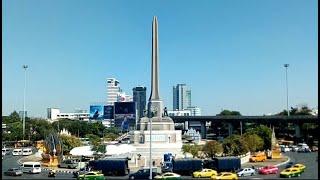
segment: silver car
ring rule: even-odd
[[[242,169],[241,169],[237,171],[237,175],[240,177],[247,176],[252,176],[256,174],[256,171],[254,169],[250,168],[244,168]]]
[[[23,173],[21,169],[19,168],[12,168],[8,169],[5,173],[5,175],[12,176],[22,176]]]

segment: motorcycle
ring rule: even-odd
[[[49,169],[48,177],[55,177],[56,175],[56,171],[51,169],[50,171]]]

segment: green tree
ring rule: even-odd
[[[81,146],[81,141],[77,138],[74,136],[60,135],[59,137],[61,141],[62,145],[63,151],[64,154],[68,154],[73,148]]]
[[[182,147],[182,150],[183,154],[190,153],[191,147],[192,146],[188,144],[184,144]]]
[[[243,136],[244,141],[246,142],[250,151],[251,152],[255,152],[259,150],[263,150],[263,147],[264,143],[262,138],[256,134],[244,133]]]
[[[307,106],[305,105],[301,107],[295,114],[296,115],[311,115],[312,110],[308,108],[310,107]]]
[[[235,156],[247,153],[249,150],[248,146],[246,142],[241,136],[237,135],[232,135],[224,139],[223,144],[222,143],[224,153],[228,155],[232,155]]]
[[[216,115],[219,116],[241,116],[241,113],[238,111],[222,110],[224,111],[222,111],[218,114]]]
[[[201,147],[200,146],[195,144],[196,145],[191,145],[190,150],[191,155],[192,153],[193,158],[198,157],[198,153],[201,149]]]
[[[203,146],[202,150],[206,155],[207,156],[211,158],[213,158],[218,154],[223,152],[223,149],[222,144],[214,140],[213,141],[209,141]]]
[[[93,134],[89,134],[84,137],[89,138],[90,143],[93,145],[93,150],[96,151],[97,151],[98,148],[101,143],[101,138],[100,140],[99,136]]]
[[[251,129],[247,129],[247,132],[246,133],[252,134],[256,134],[263,139],[264,145],[263,144],[263,149],[266,150],[271,148],[271,140],[272,130],[266,126],[264,125],[260,125],[256,127]]]

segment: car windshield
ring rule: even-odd
[[[236,171],[239,172],[243,171],[243,169],[239,169],[239,170]]]

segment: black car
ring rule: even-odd
[[[80,174],[81,175],[84,174],[90,171],[82,170],[81,170],[79,171],[75,171],[73,172],[73,176],[74,178],[78,178]]]
[[[12,168],[8,169],[5,173],[5,175],[12,176],[22,176],[23,172],[22,173],[21,169],[17,168]]]
[[[294,162],[289,162],[287,163],[285,168],[289,168],[293,166],[294,164]]]
[[[129,179],[149,179],[150,173],[150,169],[142,169],[138,170],[138,171],[134,173],[129,175]],[[160,175],[161,174],[156,172],[156,168],[154,168],[152,174],[152,178],[153,180],[156,175]]]

